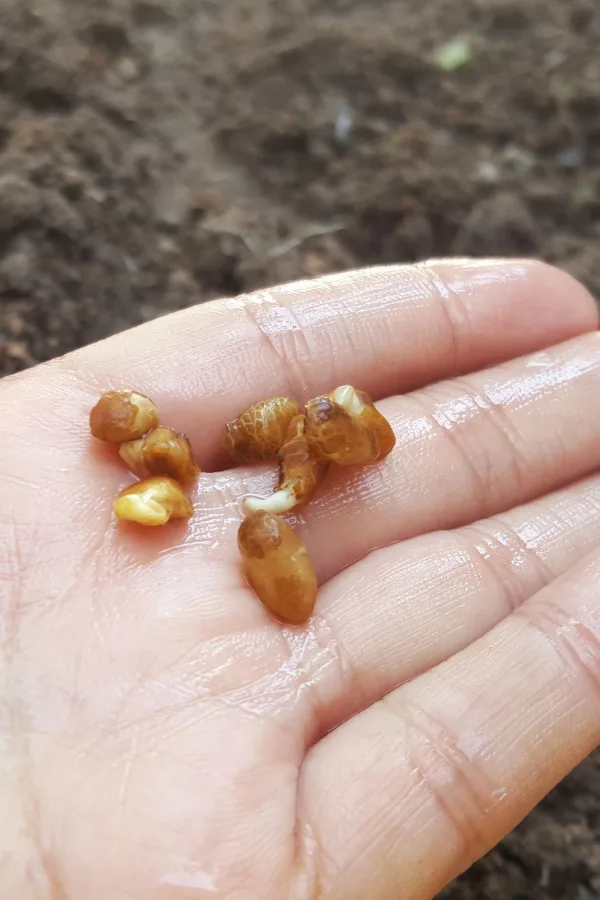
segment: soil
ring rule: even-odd
[[[200,301],[279,282],[362,265],[448,255],[528,254],[559,263],[600,295],[600,4],[593,0],[241,0],[0,0],[0,375],[14,372],[145,320]],[[573,774],[501,845],[443,893],[445,900],[600,899],[600,758],[595,757]],[[457,38],[462,58],[451,72],[441,67],[438,51]]]

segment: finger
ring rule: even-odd
[[[462,261],[366,270],[272,289],[233,300],[210,303],[158,320],[70,356],[59,365],[72,371],[88,389],[84,405],[89,404],[97,393],[111,387],[132,387],[154,397],[169,424],[190,434],[203,465],[210,468],[219,461],[224,422],[258,399],[284,393],[304,399],[348,381],[380,398],[430,381],[467,371],[546,346],[597,327],[597,311],[589,294],[566,274],[538,263],[515,261]]]
[[[384,401],[381,406],[393,421],[399,438],[398,447],[383,465],[350,473],[338,469],[303,513],[306,542],[322,582],[371,550],[427,531],[458,526],[495,513],[586,475],[600,464],[600,437],[596,411],[600,372],[600,336],[595,332],[534,356],[514,361],[459,381],[434,386],[412,395]],[[4,453],[13,446],[15,474],[32,486],[31,508],[39,509],[40,491],[35,487],[41,463],[50,452],[53,460],[51,508],[54,519],[65,514],[64,530],[71,529],[72,504],[86,497],[86,511],[93,535],[110,527],[114,494],[131,479],[120,462],[89,454],[89,439],[72,440],[73,428],[62,428],[60,436],[47,429],[55,423],[51,417],[44,430],[45,449],[29,442],[25,428],[4,437]],[[256,482],[240,469],[213,475],[202,475],[194,495],[195,517],[185,535],[185,550],[210,547],[210,559],[238,563],[235,535],[240,519],[238,501],[249,491],[267,492],[275,473],[266,471]],[[172,534],[138,535],[138,551],[174,539]],[[22,485],[10,495],[15,508],[24,508],[25,492]],[[23,405],[18,399],[4,407],[22,415]],[[28,417],[39,431],[42,412]],[[238,603],[252,604],[250,594],[235,597]]]
[[[449,881],[502,838],[552,787],[595,748],[600,740],[600,554],[596,551],[583,563],[541,591],[471,647],[392,694],[324,739],[306,758],[301,780],[299,833],[303,839],[303,861],[329,900],[369,897],[373,900],[386,900],[398,894],[407,900],[429,900]]]
[[[600,467],[600,420],[596,414],[600,382],[600,333],[592,333],[537,354],[379,403],[379,407],[390,420],[397,436],[397,446],[383,464],[349,470],[332,466],[318,495],[296,517],[322,582],[374,549],[429,531],[455,527],[505,510],[582,477]],[[248,469],[231,473],[229,481],[231,496],[269,492],[271,476],[253,476]]]
[[[309,723],[308,740],[313,743],[316,734],[324,734],[395,688],[435,666],[471,644],[528,599],[581,560],[600,543],[600,476],[596,475],[573,486],[500,515],[451,532],[436,532],[379,550],[343,572],[321,588],[318,607],[310,629],[315,653],[315,674],[310,680],[312,713]],[[322,665],[325,657],[336,664]]]

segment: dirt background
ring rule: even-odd
[[[453,254],[532,254],[565,266],[600,296],[600,2],[593,0],[128,0],[0,0],[0,374],[10,373],[145,320],[206,299],[355,266]],[[600,758],[595,757],[573,774],[501,845],[443,893],[444,900],[589,900],[600,897]],[[439,50],[459,38],[463,64],[448,72],[440,67]]]

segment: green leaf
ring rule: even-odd
[[[434,61],[437,67],[444,71],[453,71],[466,65],[472,60],[473,56],[471,44],[467,38],[456,38],[445,43],[439,47],[434,56]]]

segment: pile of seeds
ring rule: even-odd
[[[315,608],[318,578],[302,540],[280,515],[308,502],[322,481],[329,465],[350,466],[373,464],[385,458],[395,446],[395,437],[389,424],[367,395],[345,385],[329,394],[315,398],[303,406],[291,398],[280,397],[263,400],[248,408],[233,422],[227,424],[224,447],[237,465],[275,459],[279,465],[279,486],[268,498],[247,497],[244,501],[245,515],[238,532],[238,544],[248,582],[266,608],[277,618],[293,625],[306,622]],[[187,437],[159,424],[158,409],[148,397],[133,391],[109,391],[102,396],[90,414],[90,429],[95,438],[119,445],[119,455],[140,481],[122,491],[113,502],[117,518],[157,527],[175,519],[190,519],[194,509],[185,491],[200,472]]]

